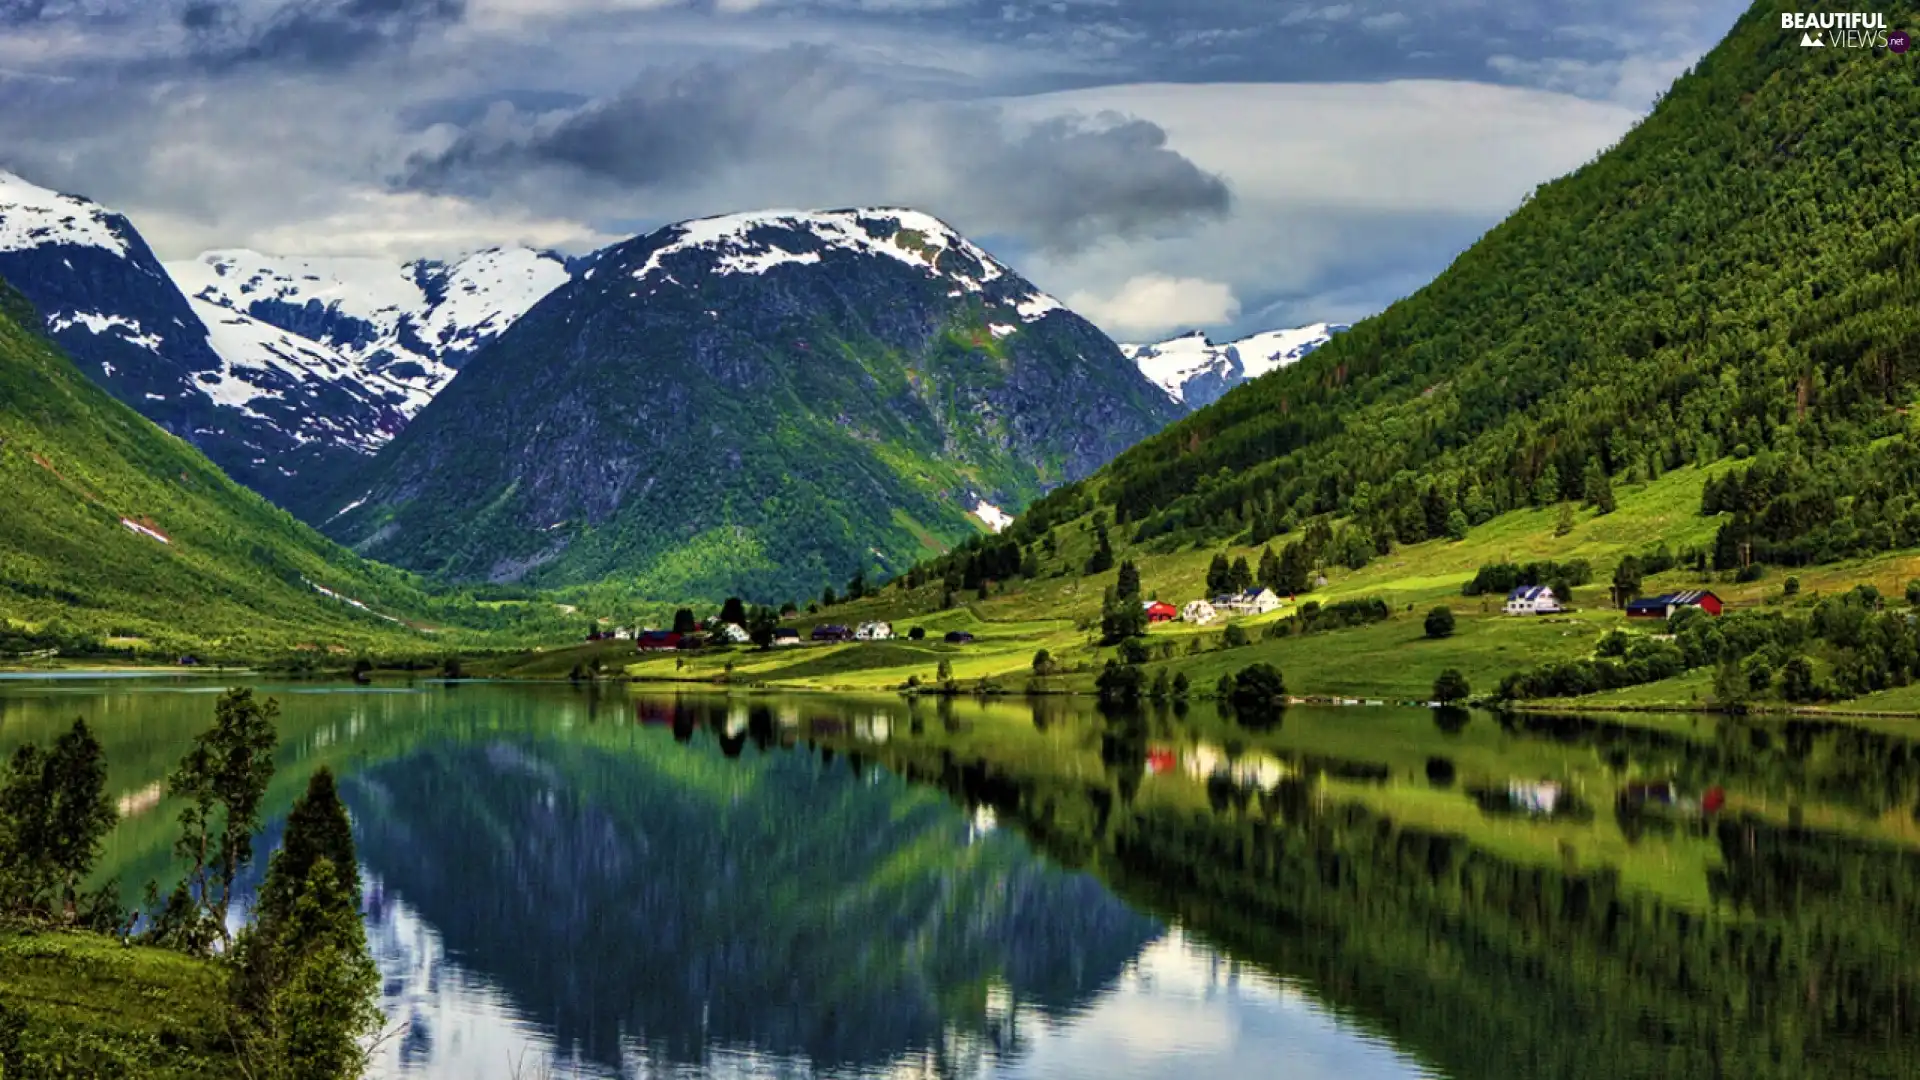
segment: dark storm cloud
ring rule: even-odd
[[[650,73],[620,93],[573,110],[533,117],[505,106],[460,131],[442,151],[414,157],[401,179],[402,187],[483,196],[514,186],[565,203],[584,189],[627,197],[640,193],[685,191],[754,170],[804,203],[812,192],[846,191],[863,199],[905,203],[1027,236],[1048,249],[1073,249],[1101,236],[1148,233],[1227,213],[1233,200],[1225,182],[1167,146],[1166,131],[1149,122],[1113,115],[1015,124],[993,105],[971,102],[903,100],[822,49],[796,46],[732,65],[709,64]]]
[[[190,60],[213,70],[228,70],[255,64],[325,69],[340,68],[393,47],[407,44],[425,31],[458,22],[466,11],[466,0],[297,0],[274,8],[263,16],[254,16],[234,0],[194,0],[181,9],[180,24],[191,36]]]

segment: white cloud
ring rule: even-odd
[[[1118,337],[1152,335],[1171,327],[1213,326],[1229,322],[1239,315],[1240,305],[1230,286],[1219,282],[1193,278],[1177,278],[1148,274],[1130,278],[1109,296],[1081,290],[1067,296],[1067,305]]]
[[[1517,206],[1533,188],[1584,163],[1627,131],[1640,115],[1635,109],[1554,92],[1473,83],[1410,81],[1373,84],[1164,85],[1118,86],[1017,99],[1006,106],[1016,116],[1047,116],[1059,111],[1119,110],[1162,126],[1171,149],[1226,179],[1236,198],[1231,217],[1176,236],[1108,242],[1069,256],[1032,255],[1019,261],[1025,274],[1058,295],[1092,300],[1085,312],[1111,333],[1128,337],[1200,327],[1225,331],[1261,328],[1234,324],[1235,310],[1208,320],[1191,315],[1205,305],[1168,309],[1166,321],[1150,326],[1152,305],[1113,304],[1139,278],[1210,282],[1237,298],[1248,320],[1347,321],[1372,312],[1438,273],[1462,247]]]

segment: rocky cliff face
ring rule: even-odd
[[[1173,418],[1178,408],[1148,382],[1104,335],[934,218],[900,209],[748,214],[679,224],[611,248],[479,353],[356,483],[338,490],[331,532],[371,556],[459,578],[569,583],[618,577],[665,597],[738,593],[768,600],[811,592],[863,570],[888,574],[982,526],[969,514],[983,502],[1014,512],[1051,486],[1085,475]]]

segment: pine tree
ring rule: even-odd
[[[1608,475],[1597,460],[1588,461],[1583,477],[1583,496],[1587,504],[1596,508],[1601,515],[1613,512],[1617,508]]]
[[[1225,553],[1216,553],[1209,565],[1206,581],[1207,594],[1214,596],[1225,594],[1230,588],[1230,566]]]
[[[1257,580],[1261,586],[1278,591],[1281,587],[1281,571],[1280,562],[1270,546],[1263,548],[1258,567]]]
[[[1086,567],[1086,575],[1092,575],[1102,573],[1114,566],[1114,557],[1107,528],[1103,523],[1096,530],[1096,548]]]
[[[1141,579],[1138,569],[1130,559],[1120,563],[1116,589],[1122,599],[1139,599],[1141,592]]]
[[[1228,592],[1244,592],[1252,587],[1254,580],[1254,575],[1245,557],[1240,557],[1235,559],[1230,567]]]
[[[744,603],[739,597],[728,597],[724,603],[719,616],[721,622],[744,626],[748,622],[748,617]]]
[[[691,609],[682,607],[676,610],[674,614],[672,628],[674,633],[685,634],[690,634],[698,631],[698,623]]]

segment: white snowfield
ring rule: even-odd
[[[1317,323],[1302,327],[1265,332],[1232,342],[1216,344],[1197,331],[1158,343],[1146,345],[1120,345],[1121,351],[1153,382],[1176,401],[1184,401],[1185,386],[1198,376],[1211,372],[1229,376],[1237,363],[1243,380],[1251,380],[1296,362],[1330,339],[1342,326],[1326,323]]]
[[[157,334],[147,332],[137,320],[122,315],[84,312],[56,313],[47,320],[48,331],[57,334],[77,326],[83,327],[95,336],[115,334],[130,343],[155,353],[161,352],[165,341]]]
[[[659,285],[679,283],[667,271],[666,261],[679,254],[698,250],[716,254],[718,274],[761,274],[784,264],[812,265],[821,262],[820,248],[893,258],[957,285],[957,292],[982,292],[986,284],[1013,273],[946,223],[920,211],[889,208],[826,211],[774,209],[704,218],[668,226],[661,232],[678,234],[651,253],[646,263],[632,275],[636,281]],[[1064,305],[1044,293],[1034,292],[1016,305],[1020,317],[1029,323]],[[812,243],[793,243],[794,234],[808,235]],[[950,252],[965,255],[967,260],[948,257]]]
[[[286,347],[302,353],[332,355],[347,364],[341,375],[363,382],[375,396],[400,393],[395,409],[405,418],[416,414],[455,373],[442,357],[449,353],[466,354],[503,331],[537,302],[568,279],[564,264],[556,257],[525,249],[497,249],[480,252],[444,266],[428,263],[402,263],[377,258],[273,256],[237,249],[211,252],[166,267],[184,292],[198,302],[247,314],[257,301],[278,301],[298,308],[310,306],[366,324],[366,340],[313,341],[279,330]],[[444,274],[444,295],[435,298],[420,284],[421,278]],[[413,369],[391,370],[397,361],[411,361]]]
[[[52,245],[95,247],[123,256],[130,254],[127,242],[112,227],[109,211],[86,199],[62,194],[34,185],[11,173],[0,169],[0,252],[29,250]]]
[[[330,348],[206,300],[191,297],[189,303],[208,331],[208,343],[224,365],[219,371],[196,375],[195,384],[215,402],[253,416],[261,415],[254,406],[261,399],[283,400],[290,388],[325,383],[335,384],[372,405],[388,404],[397,410],[409,399],[410,387],[379,373],[372,373]],[[296,428],[285,433],[300,444],[322,439],[348,445],[370,454],[391,439],[393,433],[376,427],[363,430],[340,423],[339,418],[313,412],[301,413]]]

